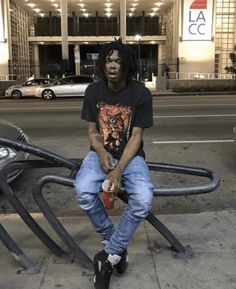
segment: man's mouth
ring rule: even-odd
[[[109,77],[113,78],[116,77],[117,77],[117,73],[115,72],[110,72],[108,73]]]

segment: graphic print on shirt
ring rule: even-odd
[[[118,153],[122,153],[124,149],[130,134],[130,127],[132,112],[132,108],[129,106],[125,106],[120,104],[112,105],[101,102],[97,104],[97,106],[99,111],[98,116],[100,134],[101,134],[104,140],[104,145],[107,150],[111,152]]]

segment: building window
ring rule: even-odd
[[[220,0],[216,0],[216,14],[215,37],[215,43],[217,52],[215,60],[215,73],[226,73],[225,67],[231,66],[231,62],[229,54],[234,51],[234,47],[236,40],[235,41],[236,29],[235,27],[236,25],[235,17],[236,13],[236,0],[230,0],[224,1]]]
[[[11,56],[9,63],[9,67],[10,77],[14,79],[18,77],[22,78],[30,76],[31,73],[30,68],[30,61],[28,37],[28,15],[26,11],[21,8],[12,1],[10,1],[10,12],[11,34],[11,41],[12,45],[11,50],[12,51]]]

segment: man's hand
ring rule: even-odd
[[[100,159],[100,163],[103,170],[107,173],[115,168],[115,161],[112,155],[108,152],[106,150],[104,147],[104,141],[102,137],[98,131],[96,125],[96,123],[89,122],[88,131],[89,138],[91,145],[96,151],[98,154]]]
[[[115,163],[113,156],[108,152],[104,150],[104,152],[100,154],[99,155],[100,159],[100,163],[103,170],[108,173],[109,172],[114,169],[116,164]]]
[[[118,164],[115,168],[108,173],[106,179],[108,179],[112,185],[113,183],[114,185],[113,191],[116,193],[121,189],[121,180],[122,172],[119,167],[119,166]]]

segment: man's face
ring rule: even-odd
[[[111,82],[118,83],[122,81],[124,77],[122,74],[121,60],[120,59],[118,50],[113,50],[111,54],[110,55],[106,57],[105,63],[105,67],[104,71],[107,78],[108,82]]]

